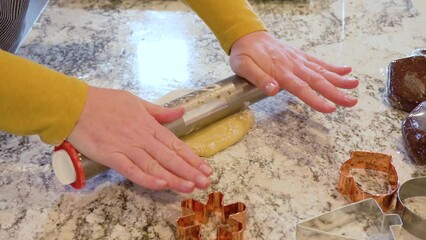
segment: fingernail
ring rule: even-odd
[[[189,181],[185,181],[182,183],[182,187],[184,187],[186,189],[192,189],[194,187],[194,183]]]
[[[212,171],[212,170],[208,165],[204,164],[202,164],[199,168],[201,171],[207,175],[211,175]]]
[[[162,187],[164,187],[168,184],[167,183],[166,181],[161,179],[157,179],[156,182],[156,184]]]
[[[334,112],[336,110],[336,106],[335,105],[328,102],[325,102],[324,105],[326,108],[330,109],[330,112]]]
[[[354,97],[349,95],[345,95],[345,97],[344,97],[346,101],[351,101],[349,102],[356,101],[358,100]]]
[[[197,186],[198,185],[203,187],[207,187],[210,183],[210,179],[202,175],[199,175],[196,179]]]
[[[175,111],[182,111],[186,110],[182,107],[177,107],[173,108]]]
[[[267,94],[272,94],[278,86],[277,83],[273,82],[268,83],[265,87],[265,90]]]

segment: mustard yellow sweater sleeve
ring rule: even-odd
[[[41,140],[49,144],[58,145],[69,135],[79,118],[87,97],[88,85],[78,79],[67,76],[20,57],[8,53],[0,50],[0,130],[12,133],[18,135],[39,135]]]
[[[229,54],[233,43],[244,35],[258,31],[266,30],[266,28],[260,19],[253,10],[250,4],[245,0],[184,0],[210,28],[217,38],[225,52]]]
[[[87,97],[88,85],[76,79],[57,72],[25,59],[0,50],[0,129],[17,135],[39,135],[42,141],[55,145],[59,144],[69,135],[79,118]],[[232,45],[236,40],[249,33],[267,29],[246,0],[186,0],[186,2],[209,27],[216,36],[225,52],[229,54]]]

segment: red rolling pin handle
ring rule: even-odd
[[[86,177],[82,162],[81,161],[80,155],[74,147],[68,142],[64,141],[61,145],[55,147],[52,156],[52,163],[54,171],[59,180],[65,185],[69,184],[76,189],[80,189],[85,187],[86,183]]]

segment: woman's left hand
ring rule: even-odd
[[[244,36],[236,41],[231,48],[230,61],[232,70],[238,75],[253,83],[267,95],[271,96],[277,94],[281,88],[286,90],[297,97],[317,111],[326,113],[330,113],[336,110],[335,104],[346,107],[352,107],[357,103],[357,99],[343,92],[338,88],[351,89],[358,87],[358,80],[350,77],[345,77],[345,75],[351,72],[351,68],[346,66],[335,66],[327,63],[300,50],[285,44],[271,35],[270,33],[263,31],[259,31]]]

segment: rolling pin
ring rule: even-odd
[[[195,91],[171,101],[163,106],[170,107],[183,107],[185,111],[184,115],[179,119],[163,125],[178,137],[184,136],[194,131],[240,111],[246,108],[250,105],[267,97],[255,86],[246,80],[238,76],[234,75],[199,90]],[[91,160],[79,153],[69,142],[65,141],[60,145],[54,148],[52,156],[52,166],[55,174],[59,181],[64,185],[70,185],[77,189],[85,188],[86,180],[98,175],[108,170],[108,167]]]

